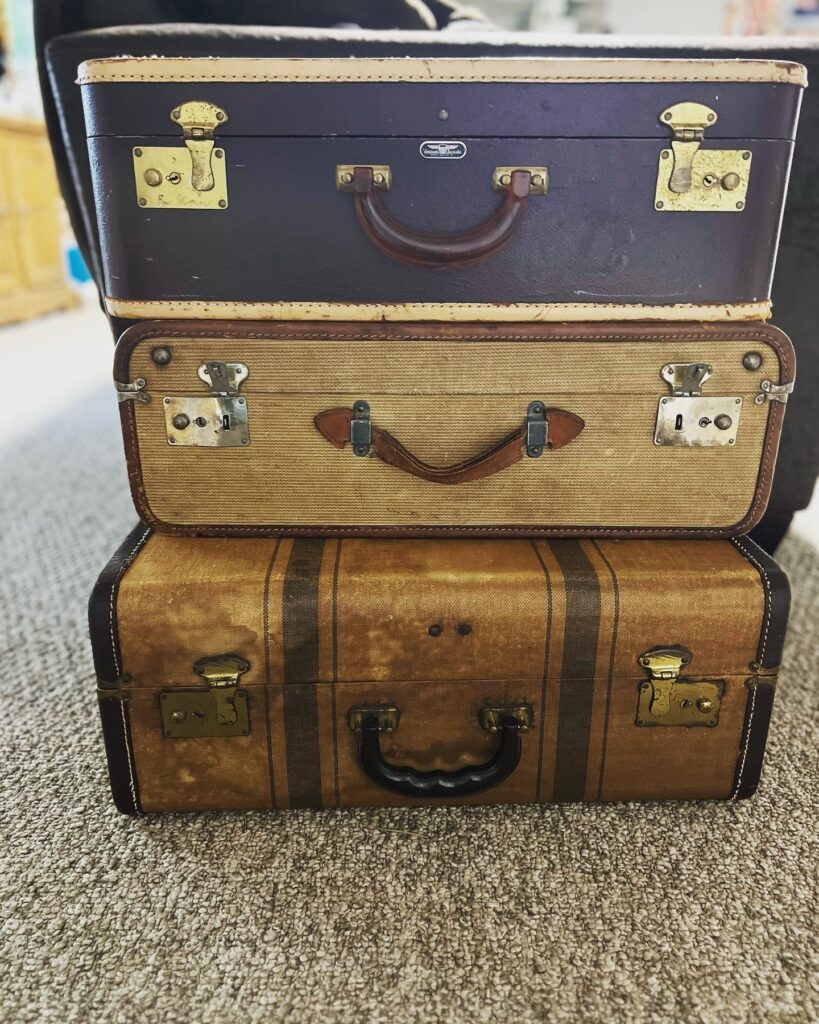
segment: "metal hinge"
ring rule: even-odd
[[[363,400],[356,400],[353,405],[353,416],[350,423],[350,442],[354,455],[365,458],[369,453],[372,441],[372,430],[369,403]]]
[[[206,101],[189,101],[173,109],[170,119],[181,128],[185,147],[134,147],[133,160],[138,202],[140,206],[150,208],[177,208],[224,209],[228,206],[225,151],[215,146],[215,132],[229,120],[228,114],[221,108]]]
[[[756,396],[754,400],[755,404],[759,405],[763,404],[766,400],[778,402],[782,404],[787,404],[789,395],[794,391],[794,382],[778,385],[766,379],[760,383],[761,393]]]
[[[685,647],[676,646],[654,647],[640,656],[639,662],[648,672],[650,679],[640,684],[636,724],[640,726],[717,726],[725,682],[712,680],[698,681],[680,680],[682,667],[691,663],[693,655]]]
[[[671,149],[661,150],[655,196],[655,209],[667,211],[689,211],[736,212],[744,209],[752,156],[749,150],[701,150],[707,128],[714,125],[719,118],[715,110],[703,104],[692,102],[681,102],[666,109],[660,115],[660,121],[672,130]]]
[[[159,694],[163,733],[168,738],[230,737],[248,735],[250,730],[246,690],[239,688],[239,679],[250,667],[246,659],[227,654],[200,660],[194,666],[194,672],[205,680],[207,688],[165,690]]]
[[[670,447],[710,447],[735,445],[743,401],[739,396],[702,397],[702,384],[712,376],[712,366],[703,362],[690,363],[670,363],[662,367],[660,374],[671,390],[671,397],[662,397],[659,402],[655,428],[654,445]]]
[[[241,447],[250,444],[246,398],[239,396],[239,389],[250,374],[246,364],[211,360],[200,365],[197,372],[199,379],[208,386],[210,394],[206,396],[168,396],[163,399],[168,444],[183,447]]]
[[[115,381],[118,402],[133,401],[145,404],[150,403],[150,397],[144,390],[146,386],[146,380],[143,378],[138,378],[132,382],[126,383]]]
[[[112,682],[97,678],[97,696],[101,699],[117,699],[122,701],[126,701],[130,699],[130,692],[125,688],[131,681],[131,677],[126,675]]]
[[[548,439],[548,423],[545,417],[545,408],[543,403],[539,401],[530,402],[527,410],[526,427],[526,455],[531,458],[539,458],[543,453],[546,447]]]

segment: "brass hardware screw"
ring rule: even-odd
[[[508,186],[511,184],[511,175],[507,173],[501,175],[499,180],[501,185]]]
[[[752,154],[748,151],[746,151],[742,153],[742,158],[745,160],[749,160]]]
[[[139,148],[135,148],[134,151],[134,156],[136,157],[140,157],[143,155],[143,151]]]
[[[664,113],[663,118],[665,121],[669,121],[673,118],[671,112],[668,112]]]
[[[219,200],[219,207],[225,209],[228,203],[224,200]]]
[[[663,209],[664,205],[663,201],[659,201],[655,203],[655,207],[658,211],[659,210]]]
[[[537,187],[542,186],[543,182],[543,177],[539,174],[537,174],[532,177],[531,184],[533,187]]]
[[[158,366],[163,366],[167,365],[171,362],[172,356],[171,349],[164,346],[160,346],[152,349],[151,354],[152,361]]]
[[[708,698],[701,698],[697,700],[696,704],[699,711],[704,714],[710,713],[714,708],[713,701]]]
[[[346,172],[342,174],[341,179],[344,184],[351,184],[353,181],[353,174],[350,172]]]
[[[214,154],[217,159],[222,159],[224,155],[224,151],[220,149],[216,149]]]
[[[661,159],[668,159],[670,155],[669,151],[664,149],[661,153]]]
[[[225,118],[225,114],[221,111],[217,111],[216,113],[216,117],[217,121],[223,121]]]
[[[715,119],[715,114],[711,113],[710,112],[707,116],[707,121],[712,123]]]
[[[181,113],[180,109],[175,109],[172,113],[172,118],[176,120],[180,119]]]
[[[147,200],[143,198],[139,198],[138,202],[141,207],[145,207],[147,204]]]
[[[162,173],[155,168],[150,168],[145,171],[143,176],[146,183],[151,187],[155,187],[161,184],[162,180]]]
[[[384,184],[384,175],[381,173],[376,173],[374,176],[374,184]]]
[[[752,371],[759,369],[763,361],[762,355],[759,352],[754,351],[746,353],[743,357],[742,362],[743,367],[747,370]]]
[[[736,203],[736,209],[741,211],[744,207],[745,203],[741,201]]]

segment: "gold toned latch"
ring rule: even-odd
[[[171,120],[181,128],[184,146],[138,147],[133,148],[133,158],[138,204],[144,208],[197,209],[224,209],[228,206],[225,150],[215,147],[216,129],[228,121],[228,114],[221,108],[206,101],[189,101],[173,109],[170,114]]]
[[[702,149],[706,129],[717,123],[718,115],[712,108],[697,102],[683,102],[672,105],[660,114],[660,121],[672,130],[671,149],[661,150],[655,196],[655,208],[659,211],[685,211],[738,212],[744,208],[751,163],[751,151]]]
[[[239,689],[239,678],[250,668],[249,663],[240,657],[228,654],[202,659],[194,665],[194,672],[202,677],[207,685],[207,689],[173,689],[160,692],[160,704],[164,736],[171,738],[223,737],[249,735],[249,722],[246,690]]]
[[[650,680],[640,683],[636,724],[640,726],[717,726],[720,707],[724,686],[724,681],[692,681],[679,679],[682,668],[692,662],[692,653],[682,646],[664,647],[654,647],[640,656],[639,662],[648,672]]]
[[[191,155],[192,168],[191,177],[191,185],[194,190],[203,192],[212,190],[216,185],[212,168],[212,160],[216,127],[228,121],[228,115],[224,110],[215,105],[205,101],[190,101],[173,110],[170,118],[182,127],[185,144]]]

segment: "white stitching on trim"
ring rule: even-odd
[[[131,552],[127,555],[112,584],[109,602],[109,630],[112,646],[112,654],[117,677],[121,676],[121,672],[114,633],[114,600],[119,582],[136,555],[147,539],[151,529],[147,527]]]
[[[742,538],[736,537],[733,542],[743,555],[752,563],[759,573],[766,590],[765,604],[766,608],[764,625],[758,659],[760,664],[764,663],[772,611],[772,596],[770,582],[768,575],[753,554],[742,545]]]
[[[128,723],[125,711],[125,700],[119,700],[122,722],[124,743],[125,743],[129,776],[129,784],[134,810],[138,812],[140,809],[137,801],[135,779],[135,772],[131,748],[128,736]]]
[[[749,750],[750,740],[754,718],[755,705],[758,683],[752,683],[750,687],[752,692],[750,712],[748,720],[748,727],[736,784],[731,796],[731,800],[737,800],[743,779],[748,750]]]

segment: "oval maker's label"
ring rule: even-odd
[[[435,140],[428,140],[421,143],[419,148],[421,156],[427,159],[461,159],[466,155],[467,147],[465,143],[461,141]]]

